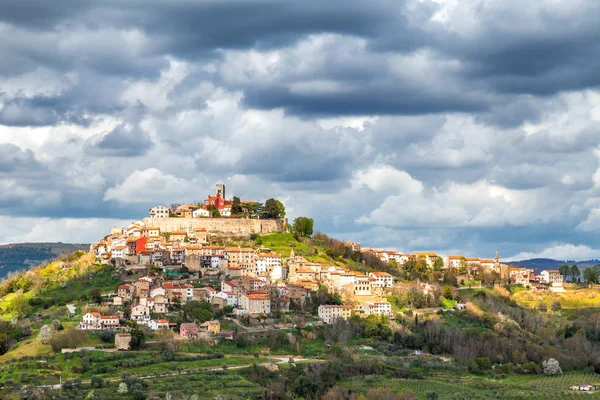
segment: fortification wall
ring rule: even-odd
[[[192,233],[199,228],[205,228],[208,234],[230,236],[248,236],[252,234],[265,234],[275,232],[284,232],[284,220],[239,219],[235,218],[154,218],[148,217],[143,220],[146,226],[158,227],[163,232],[184,231],[188,233]]]

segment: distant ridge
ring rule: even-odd
[[[545,258],[535,258],[531,259],[516,261],[503,261],[505,264],[517,266],[521,268],[529,268],[533,269],[538,273],[546,269],[557,269],[563,265],[577,265],[581,271],[588,267],[592,267],[595,265],[600,264],[600,260],[595,259],[589,260],[578,261],[572,260],[560,260]]]
[[[79,250],[89,251],[89,244],[74,244],[58,242],[32,242],[30,243],[15,243],[0,245],[0,279],[4,277],[10,272],[28,268],[51,260],[62,254],[69,253]]]

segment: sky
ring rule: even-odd
[[[491,258],[498,250],[503,259],[546,257],[565,259],[600,259],[600,2],[594,0],[537,0],[526,5],[516,0],[359,0],[298,1],[264,0],[156,1],[4,0],[0,15],[0,243],[31,241],[91,242],[104,236],[113,225],[124,225],[146,216],[152,205],[200,201],[213,193],[216,182],[226,183],[228,196],[264,201],[273,196],[286,204],[288,217],[311,216],[317,230],[367,246]]]

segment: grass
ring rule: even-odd
[[[273,252],[281,254],[282,257],[289,257],[292,248],[297,255],[304,254],[308,251],[308,245],[305,243],[296,241],[293,234],[287,233],[282,234],[274,233],[260,236],[257,239],[257,243],[261,243],[261,245],[270,248]]]
[[[9,351],[0,357],[0,363],[10,359],[19,358],[28,356],[29,357],[44,355],[48,355],[52,353],[50,345],[44,345],[39,342],[36,338],[30,338],[20,342],[18,346],[13,348]]]
[[[500,399],[548,399],[581,398],[600,398],[600,393],[589,394],[575,393],[568,390],[570,386],[588,383],[594,385],[600,384],[599,375],[587,373],[570,373],[554,377],[540,376],[510,376],[504,379],[495,379],[487,377],[470,375],[457,375],[427,376],[423,379],[391,379],[385,376],[369,376],[357,377],[343,381],[338,385],[343,389],[366,394],[371,388],[389,387],[393,392],[404,391],[412,391],[418,399],[426,399],[429,393],[435,392],[439,399],[479,399],[484,400],[489,398]]]
[[[118,277],[113,276],[111,267],[105,267],[96,273],[89,279],[83,279],[71,281],[64,288],[59,285],[54,285],[49,287],[45,290],[40,292],[36,297],[43,301],[52,301],[57,305],[63,305],[81,300],[89,297],[93,289],[98,289],[103,292],[115,291],[120,281]]]
[[[596,308],[600,306],[600,290],[596,289],[576,289],[561,293],[556,293],[548,291],[522,291],[514,294],[512,297],[521,307],[535,308],[541,303],[545,303],[549,310],[555,301],[559,301],[563,309],[573,309]]]
[[[448,299],[444,297],[440,297],[441,302],[444,309],[453,309],[456,303],[456,300],[454,300]]]

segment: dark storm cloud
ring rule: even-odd
[[[483,122],[506,127],[537,119],[539,111],[531,104],[515,107],[511,105],[516,98],[507,98],[499,95],[517,93],[547,96],[562,91],[598,86],[600,76],[596,72],[600,66],[600,30],[597,23],[600,7],[593,2],[581,2],[581,6],[566,15],[561,8],[541,7],[523,17],[516,2],[500,8],[481,3],[469,10],[482,23],[476,31],[458,32],[430,19],[440,7],[433,2],[355,1],[302,2],[260,1],[176,1],[90,2],[62,1],[50,2],[29,0],[6,2],[0,20],[20,30],[11,34],[10,28],[3,28],[8,44],[0,45],[0,52],[5,54],[4,71],[11,74],[41,66],[66,71],[94,70],[100,75],[157,78],[160,70],[166,68],[166,55],[203,62],[212,58],[220,58],[222,49],[263,49],[289,46],[311,35],[326,33],[366,39],[366,47],[352,60],[344,60],[349,65],[390,53],[407,54],[420,50],[429,51],[431,63],[458,61],[459,66],[439,71],[444,80],[432,82],[422,76],[401,79],[382,68],[387,61],[383,59],[359,69],[344,69],[334,63],[313,71],[313,76],[296,77],[284,73],[286,80],[278,83],[222,84],[244,91],[246,106],[264,109],[284,108],[290,114],[313,116],[349,115],[414,115],[444,112],[468,112],[480,115]],[[53,118],[49,111],[36,109],[12,110],[13,117],[3,117],[7,124],[52,124]],[[316,94],[293,91],[290,85],[310,79],[334,81],[351,89],[342,92],[323,89]],[[135,39],[119,34],[119,30],[138,32],[143,37]],[[511,18],[518,22],[506,25],[496,22]],[[71,31],[81,39],[65,40]],[[26,113],[32,114],[30,118],[19,116]]]
[[[291,114],[298,115],[326,116],[345,115],[418,115],[443,112],[479,112],[487,107],[478,99],[465,97],[459,98],[448,93],[426,93],[401,86],[393,87],[391,81],[389,85],[374,85],[370,87],[362,87],[342,93],[311,93],[295,94],[288,89],[281,87],[248,88],[245,92],[245,103],[248,107],[264,109],[283,108]]]
[[[89,152],[98,156],[134,157],[144,155],[153,145],[150,136],[138,126],[132,127],[120,124],[111,131],[94,137],[89,140],[86,145]]]
[[[27,171],[38,170],[40,169],[40,165],[35,158],[33,151],[26,151],[15,145],[11,144],[0,144],[0,175],[5,174],[12,174],[18,171]]]
[[[151,168],[156,177],[186,188],[235,176],[231,191],[244,186],[257,201],[265,191],[288,199],[294,212],[314,216],[321,231],[354,233],[359,240],[411,250],[463,249],[473,255],[493,254],[497,246],[516,255],[523,246],[565,241],[594,245],[594,234],[570,233],[600,200],[597,182],[599,132],[590,98],[567,102],[565,91],[595,91],[600,83],[600,6],[596,1],[535,2],[525,7],[517,0],[497,2],[462,0],[440,21],[432,18],[444,5],[419,0],[385,1],[241,1],[74,1],[11,0],[0,5],[0,140],[5,134],[32,150],[0,144],[0,214],[51,217],[138,218],[165,195],[158,190],[133,203],[105,195],[109,190],[126,195],[140,190],[130,185]],[[447,193],[439,207],[481,217],[478,225],[433,229],[437,221],[415,222],[411,229],[357,223],[358,219],[378,209],[390,195],[415,202],[388,207],[384,219],[394,220],[394,210],[426,203],[440,193]],[[395,179],[418,180],[424,192],[407,194]],[[377,174],[365,174],[375,165],[387,181],[365,183],[360,178],[379,181]],[[357,116],[375,117],[364,124],[349,121]],[[317,119],[322,117],[335,120],[325,129]],[[506,225],[520,223],[515,215],[529,221],[518,227]],[[504,196],[518,205],[505,206]],[[533,216],[518,212],[529,207]],[[525,130],[524,122],[537,126]]]

